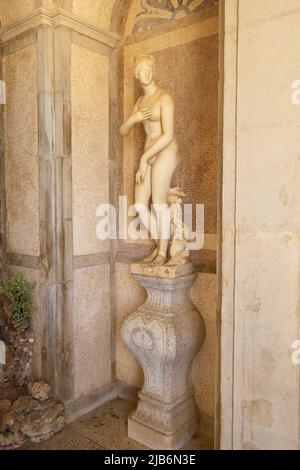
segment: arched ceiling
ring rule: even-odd
[[[194,13],[196,13],[204,9],[212,7],[218,3],[218,0],[132,0],[128,13],[125,31],[125,36],[138,32],[148,30],[177,19],[184,18]]]

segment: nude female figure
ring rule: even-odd
[[[147,229],[151,228],[151,233],[157,233],[157,246],[152,255],[144,260],[156,265],[162,265],[166,263],[169,238],[164,237],[163,230],[163,222],[158,210],[154,210],[154,218],[149,208],[149,204],[151,196],[153,205],[167,205],[168,195],[170,188],[172,177],[179,163],[178,147],[174,132],[174,106],[172,97],[155,83],[154,73],[155,69],[154,56],[141,56],[136,59],[135,66],[135,76],[139,81],[145,94],[139,98],[130,117],[122,126],[120,131],[123,136],[129,136],[136,123],[143,123],[146,136],[144,151],[140,161],[139,169],[136,175],[135,198],[135,204],[138,215]],[[142,207],[147,208],[142,211]]]

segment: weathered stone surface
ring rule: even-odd
[[[28,390],[28,393],[34,398],[38,400],[43,402],[47,400],[50,396],[51,390],[50,386],[47,383],[43,382],[39,382],[33,383],[29,382],[27,386]]]
[[[9,431],[13,433],[18,433],[21,429],[21,419],[17,414],[16,412],[12,411],[11,411],[7,413],[2,417],[1,425],[0,429],[2,433]]]
[[[30,396],[21,396],[13,404],[8,400],[2,400],[3,410],[9,410],[2,417],[0,424],[0,447],[16,448],[22,445],[24,441],[28,438],[34,442],[40,442],[49,439],[63,428],[65,420],[64,413],[64,406],[50,399],[43,402],[37,400]]]
[[[0,338],[5,344],[5,360],[1,369],[0,394],[1,398],[7,397],[7,394],[4,388],[15,388],[20,389],[25,387],[27,381],[30,380],[33,345],[29,332],[21,333],[14,331],[12,327],[5,323],[5,326],[0,326]],[[8,398],[12,400],[18,397],[8,395]]]
[[[21,433],[11,433],[1,434],[0,432],[0,447],[10,448],[12,449],[20,447],[26,440],[26,437]]]
[[[25,416],[34,411],[42,410],[51,407],[51,404],[53,407],[53,402],[51,401],[44,403],[42,403],[37,400],[36,400],[30,396],[22,396],[15,401],[13,405],[13,408],[16,413],[20,415]]]
[[[40,410],[31,412],[26,418],[22,426],[22,432],[32,440],[36,442],[47,439],[57,432],[61,430],[63,426],[64,422],[64,417],[62,414],[64,410],[64,406],[62,404],[58,404],[53,407],[46,410]]]
[[[2,416],[7,413],[11,411],[12,409],[12,402],[10,400],[4,399],[5,400],[0,400],[0,416]]]

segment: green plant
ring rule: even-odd
[[[11,322],[16,331],[21,332],[25,331],[30,326],[30,313],[34,308],[33,295],[35,288],[35,284],[27,281],[21,272],[18,272],[2,282],[0,286],[0,294],[6,297],[9,303],[9,311],[8,315]]]

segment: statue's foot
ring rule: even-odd
[[[166,258],[164,256],[160,255],[158,255],[154,260],[152,263],[152,265],[159,266],[163,266],[166,262]]]
[[[158,247],[156,247],[154,251],[151,254],[141,261],[143,263],[152,263],[154,261],[158,254]]]

